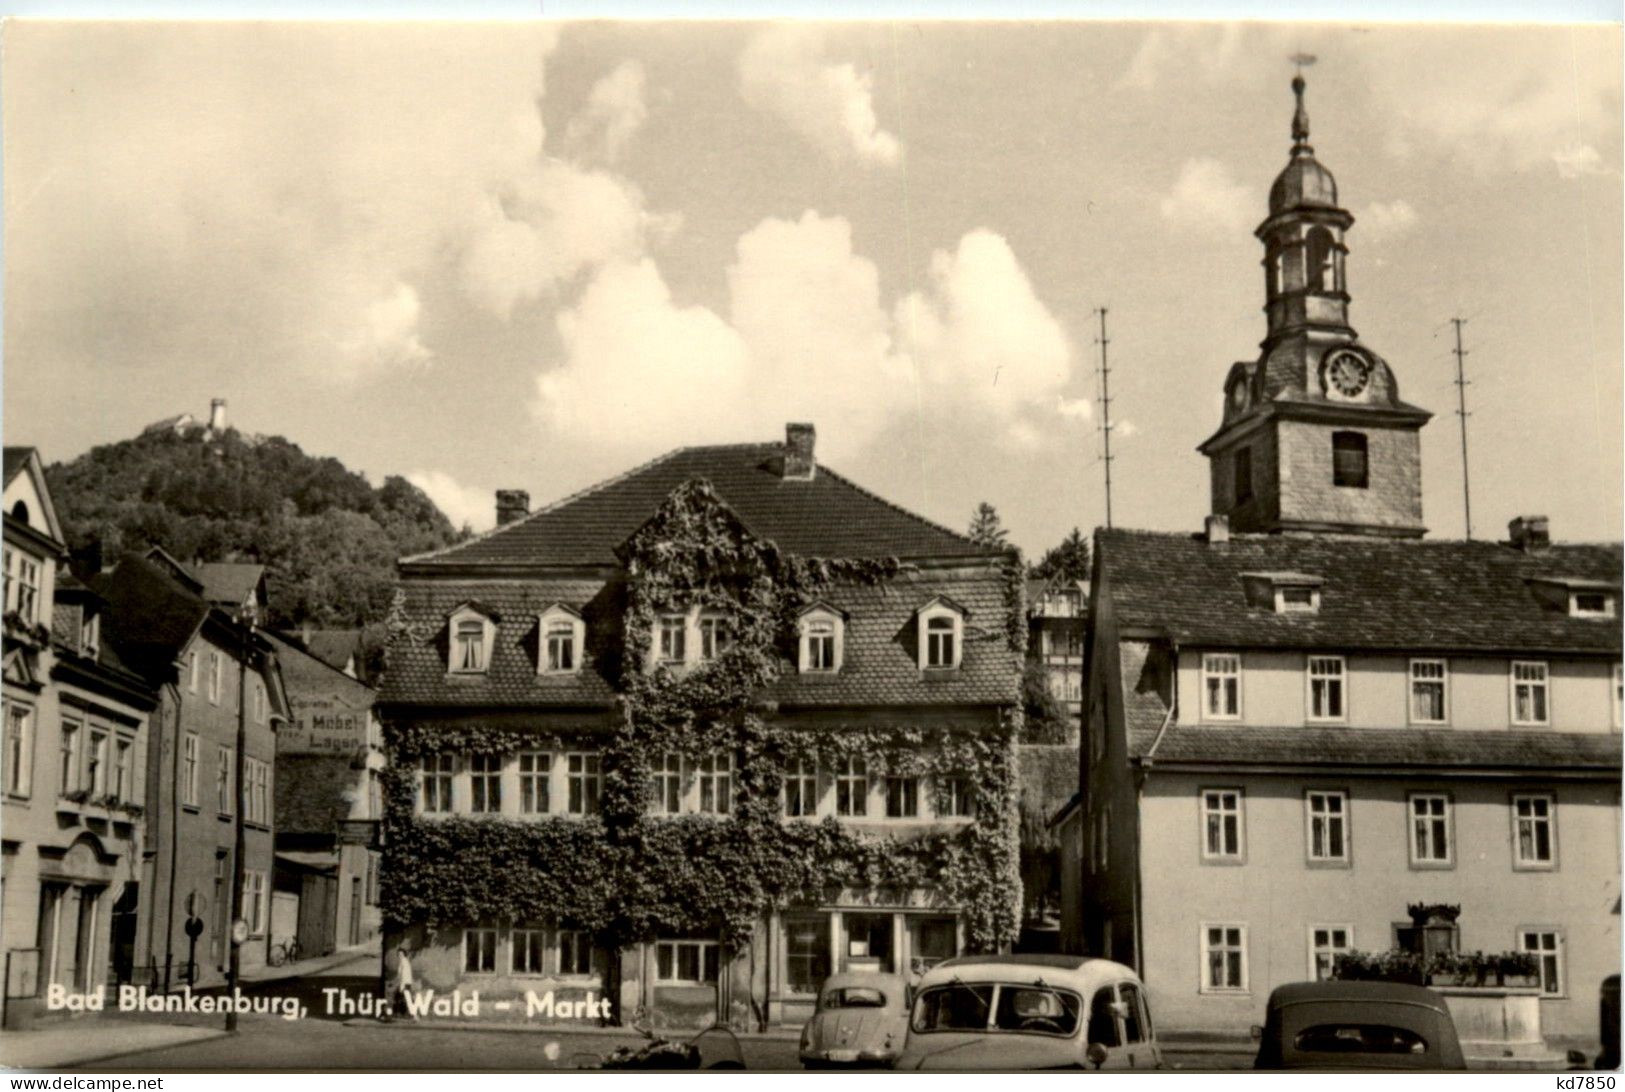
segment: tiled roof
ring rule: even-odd
[[[450,706],[521,707],[609,704],[613,699],[622,645],[621,621],[625,605],[618,585],[590,579],[542,578],[525,581],[403,581],[408,628],[391,642],[380,702]],[[991,566],[976,572],[909,571],[882,585],[837,585],[823,599],[848,614],[842,672],[831,676],[802,676],[790,668],[762,697],[789,705],[916,704],[922,705],[1007,703],[1017,699],[1019,672],[1006,634],[1003,577]],[[961,666],[957,671],[924,673],[917,668],[915,611],[934,596],[947,594],[968,609]],[[484,675],[456,676],[447,674],[447,616],[456,606],[470,599],[487,604],[500,616],[494,651]],[[580,610],[586,623],[586,656],[579,674],[563,676],[537,675],[537,615],[555,602]]]
[[[263,565],[251,563],[199,563],[193,567],[193,573],[203,585],[205,597],[214,603],[235,607],[242,604],[255,592],[264,577],[265,569]]]
[[[1606,770],[1617,776],[1621,767],[1621,736],[1611,732],[1579,733],[1533,731],[1295,726],[1280,727],[1180,725],[1170,725],[1156,746],[1153,761],[1158,765],[1192,761],[1216,766],[1307,765],[1369,766],[1380,772],[1399,768],[1468,769]],[[1130,740],[1131,754],[1144,758],[1158,733],[1154,728],[1134,730]]]
[[[7,485],[26,463],[34,448],[27,446],[6,446],[3,450],[3,461],[4,481]]]
[[[773,541],[781,550],[802,556],[850,558],[964,556],[988,553],[957,533],[897,507],[820,465],[812,480],[785,480],[781,474],[783,444],[766,443],[682,448],[466,542],[436,552],[403,559],[403,570],[488,565],[615,564],[617,548],[652,516],[672,490],[689,479],[706,479],[755,535]]]
[[[358,680],[344,674],[341,665],[335,666],[310,652],[296,640],[284,635],[269,631],[261,631],[275,648],[285,685],[293,701],[309,693],[339,695],[359,708],[371,705],[375,695],[373,690]]]
[[[138,555],[128,555],[110,572],[90,578],[89,586],[109,604],[102,624],[104,641],[112,642],[123,664],[149,677],[162,677],[209,613],[209,604],[173,580],[164,569]]]
[[[1541,603],[1529,586],[1530,579],[1560,577],[1601,580],[1617,587],[1622,579],[1621,545],[1557,545],[1532,553],[1503,544],[1478,541],[1410,541],[1368,537],[1233,535],[1227,543],[1210,544],[1199,536],[1103,529],[1095,539],[1120,628],[1149,627],[1184,645],[1273,648],[1412,649],[1546,652],[1619,655],[1622,645],[1619,621],[1575,618]],[[1319,612],[1282,614],[1247,602],[1242,575],[1262,571],[1290,571],[1323,577]]]

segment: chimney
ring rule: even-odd
[[[211,402],[209,429],[215,433],[222,433],[226,428],[226,411],[227,401],[223,398],[213,398]]]
[[[1518,516],[1510,521],[1508,527],[1511,544],[1516,548],[1529,552],[1540,550],[1550,546],[1549,525],[1548,518],[1543,515]]]
[[[1227,543],[1230,539],[1230,525],[1228,515],[1213,514],[1205,517],[1205,534],[1207,542],[1211,544],[1220,544]]]
[[[787,423],[782,477],[786,480],[811,480],[815,477],[816,467],[814,455],[816,432],[813,423]]]
[[[529,496],[526,490],[506,489],[496,491],[496,522],[499,527],[526,516],[529,512]]]

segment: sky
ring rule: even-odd
[[[1098,309],[1106,308],[1116,526],[1195,531],[1208,509],[1206,461],[1194,450],[1220,423],[1222,382],[1232,361],[1255,358],[1264,332],[1262,250],[1253,233],[1290,146],[1292,54],[1316,56],[1306,73],[1313,143],[1357,221],[1348,234],[1352,325],[1395,371],[1403,398],[1437,414],[1423,432],[1424,518],[1436,538],[1464,534],[1452,316],[1464,318],[1474,533],[1494,537],[1515,514],[1549,514],[1555,539],[1619,540],[1622,516],[1621,36],[1617,27],[1028,22],[355,24],[22,22],[4,27],[4,435],[56,462],[222,396],[238,428],[281,436],[369,475],[406,474],[459,523],[489,527],[496,488],[526,488],[539,506],[684,444],[782,440],[785,421],[816,423],[819,461],[907,508],[958,529],[986,499],[1029,555],[1104,522]]]

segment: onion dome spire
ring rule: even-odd
[[[1292,135],[1294,143],[1294,150],[1301,147],[1307,147],[1309,136],[1309,120],[1304,101],[1305,82],[1300,72],[1293,79],[1292,86],[1296,99],[1296,106],[1292,123]]]

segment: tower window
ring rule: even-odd
[[[1307,238],[1309,285],[1311,292],[1332,292],[1338,290],[1336,271],[1337,247],[1330,231],[1324,228],[1318,227],[1310,231]]]
[[[1234,481],[1234,500],[1238,505],[1253,498],[1252,468],[1251,449],[1246,446],[1235,451],[1233,467]]]
[[[1367,488],[1369,483],[1367,440],[1366,435],[1356,432],[1337,432],[1332,435],[1333,457],[1333,480],[1336,487]]]

